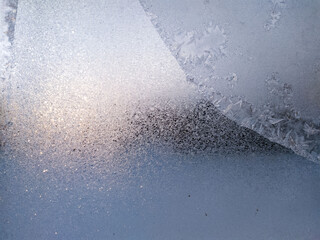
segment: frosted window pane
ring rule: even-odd
[[[241,125],[254,130],[271,140],[290,148],[297,153],[313,161],[320,161],[320,65],[320,2],[311,0],[306,1],[280,0],[257,1],[253,0],[241,1],[199,0],[166,0],[162,1],[152,0],[140,0],[150,19],[186,74],[189,80],[202,89],[216,106],[226,115]]]
[[[261,131],[241,121],[258,112],[244,99],[231,96],[232,91],[243,91],[243,77],[231,64],[226,77],[226,93],[210,80],[204,81],[208,74],[215,74],[219,70],[204,69],[223,58],[203,64],[200,52],[219,54],[235,53],[235,61],[240,61],[240,52],[231,48],[230,33],[226,25],[214,23],[202,24],[208,13],[203,14],[198,7],[207,6],[208,12],[213,11],[214,1],[204,1],[196,5],[191,1],[180,3],[173,1],[171,7],[164,1],[140,4],[138,0],[58,0],[54,1],[22,0],[0,0],[0,77],[1,83],[0,144],[0,239],[231,239],[317,239],[320,235],[320,165],[294,154],[290,149],[276,143],[287,144],[269,136],[264,130],[272,131],[286,121],[276,116],[270,117],[265,111],[260,117]],[[309,122],[293,118],[292,127],[298,138],[305,137],[301,143],[288,146],[302,155],[317,157],[316,143],[317,129],[313,117]],[[291,88],[280,81],[278,74],[268,77],[267,91],[274,92],[275,105],[291,99]],[[236,5],[239,14],[252,14],[251,8],[263,11],[268,6],[284,13],[289,5],[275,2],[257,6],[254,2]],[[266,14],[261,33],[254,27],[253,35],[275,32],[281,25],[282,18]],[[191,29],[197,29],[211,41],[209,45],[200,39],[200,45],[189,44],[180,46],[182,50],[177,54],[175,45],[193,34]],[[167,34],[185,24],[190,30],[181,29],[181,34],[172,40]],[[264,70],[258,64],[244,69],[256,73]],[[195,14],[200,20],[187,17],[188,22],[182,24],[185,15]],[[221,3],[220,13],[224,13],[229,3]],[[301,135],[297,130],[300,126],[308,134]],[[162,20],[155,21],[154,10]],[[189,61],[181,62],[180,54]],[[268,52],[261,48],[261,55]],[[287,133],[290,142],[293,135]]]

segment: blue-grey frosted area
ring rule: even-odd
[[[291,154],[259,155],[251,155],[234,157],[226,156],[184,156],[162,149],[151,148],[140,154],[131,156],[124,156],[108,161],[102,161],[97,165],[91,163],[92,159],[79,159],[75,164],[73,169],[48,167],[47,162],[40,163],[31,159],[25,159],[21,162],[1,158],[1,239],[216,239],[313,239],[318,239],[320,235],[319,225],[320,221],[320,170],[319,166]]]
[[[224,114],[236,122],[253,130],[273,141],[277,142],[314,161],[319,162],[320,158],[320,51],[320,1],[314,0],[301,1],[295,0],[266,0],[262,1],[248,0],[244,1],[228,0],[224,1],[216,0],[166,0],[162,1],[154,0],[141,0],[142,6],[162,38],[185,72],[189,81],[197,85]]]
[[[290,240],[297,239],[313,240],[320,238],[320,169],[318,165],[291,154],[256,155],[250,154],[239,156],[184,156],[165,149],[148,148],[143,153],[115,158],[111,160],[92,163],[93,159],[81,158],[73,162],[74,168],[54,168],[46,163],[24,158],[23,161],[1,158],[1,212],[0,216],[1,230],[1,239],[156,239],[217,239],[226,240],[243,239],[247,240],[268,239]]]
[[[238,239],[301,239],[314,240],[320,238],[320,165],[294,154],[291,150],[265,138],[246,125],[242,126],[218,106],[228,101],[215,101],[204,86],[198,83],[172,54],[172,50],[146,13],[138,0],[67,0],[34,0],[0,1],[0,58],[1,62],[0,148],[0,240],[81,239],[214,239],[229,240]],[[278,16],[268,17],[262,28],[267,32],[274,31],[279,25]],[[316,140],[317,129],[309,122],[303,122],[302,127]],[[277,75],[268,82],[272,92],[278,89],[283,94]],[[232,73],[228,81],[231,88],[236,88],[238,79],[238,73]],[[284,120],[274,118],[269,120],[275,126]],[[222,32],[223,28],[213,27],[209,32]],[[215,42],[225,41],[216,35]],[[306,147],[313,146],[309,141]]]

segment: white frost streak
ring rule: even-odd
[[[1,86],[2,88],[2,83],[4,76],[5,71],[8,61],[9,55],[10,57],[10,52],[9,50],[10,44],[7,33],[8,31],[8,25],[5,20],[6,13],[10,10],[8,7],[6,7],[4,2],[2,0],[0,3],[0,77],[2,81],[1,82]]]
[[[269,20],[267,22],[264,27],[267,31],[269,31],[277,26],[278,22],[280,21],[282,14],[282,9],[286,7],[285,0],[271,0],[272,4],[272,10],[270,14]]]

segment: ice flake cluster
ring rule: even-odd
[[[319,122],[303,117],[296,108],[294,99],[298,89],[292,84],[282,80],[284,76],[273,69],[256,80],[262,82],[266,97],[261,94],[262,104],[258,105],[250,98],[238,90],[244,87],[251,87],[243,73],[245,68],[254,73],[253,66],[246,65],[258,60],[254,52],[259,52],[258,45],[248,36],[250,44],[242,43],[243,39],[232,33],[242,34],[241,27],[245,28],[254,17],[244,15],[240,17],[236,15],[244,4],[237,4],[234,11],[227,0],[226,4],[233,14],[223,13],[219,18],[228,20],[219,20],[218,11],[211,15],[215,1],[205,1],[194,6],[195,11],[204,11],[203,20],[190,21],[189,26],[179,24],[178,17],[170,26],[166,25],[165,18],[154,13],[155,7],[148,1],[141,1],[147,15],[170,50],[186,74],[188,84],[192,83],[199,93],[195,100],[187,100],[193,103],[189,110],[178,116],[183,119],[191,109],[198,109],[198,104],[203,101],[213,106],[227,117],[240,125],[253,130],[275,142],[281,144],[314,161],[319,161],[320,146],[319,133],[320,129]],[[56,145],[68,139],[72,142],[80,131],[88,139],[92,139],[94,135],[99,135],[98,139],[109,139],[111,148],[120,142],[124,132],[129,135],[133,133],[129,115],[138,121],[145,118],[145,125],[151,124],[150,130],[155,126],[148,122],[149,111],[141,110],[142,114],[134,107],[142,105],[138,103],[132,107],[119,104],[115,107],[108,100],[108,94],[115,94],[120,88],[127,93],[129,103],[136,98],[141,102],[153,102],[152,108],[158,109],[160,121],[154,131],[159,132],[166,124],[181,130],[181,124],[176,121],[177,116],[171,116],[170,124],[161,120],[165,116],[162,104],[158,103],[177,94],[174,82],[157,80],[157,84],[141,82],[134,85],[130,82],[121,84],[110,82],[109,93],[100,94],[102,85],[92,88],[92,77],[82,79],[82,74],[89,71],[89,67],[80,68],[78,83],[73,81],[76,65],[61,70],[57,60],[52,66],[48,65],[45,52],[54,55],[57,51],[57,46],[70,50],[75,42],[60,40],[66,37],[71,41],[74,36],[90,42],[89,36],[80,36],[76,26],[69,29],[67,24],[63,25],[60,20],[47,22],[54,27],[64,28],[62,38],[53,38],[58,44],[48,42],[44,49],[31,53],[28,64],[36,69],[47,66],[52,75],[46,83],[39,75],[24,93],[17,97],[19,107],[33,106],[25,116],[11,116],[10,122],[5,116],[7,97],[10,87],[13,83],[10,79],[11,44],[13,39],[15,16],[17,4],[15,1],[1,1],[1,39],[0,43],[1,53],[1,109],[1,134],[12,124],[12,120],[23,123],[24,118],[38,130],[24,128],[27,132],[11,133],[20,141],[31,141],[35,137],[42,140],[41,147],[52,146],[78,153],[75,146]],[[282,11],[290,3],[283,0],[274,0],[262,5],[262,9],[272,9],[269,19],[263,28],[264,19],[256,18],[256,28],[248,29],[253,33],[262,34],[280,25],[279,21]],[[70,59],[79,59],[79,65],[87,53],[84,46],[79,46],[79,51],[66,54]],[[27,31],[24,35],[31,34],[30,39],[35,42],[31,48],[42,45],[41,34],[37,37]],[[89,119],[98,111],[114,112],[114,116],[99,116],[103,119]],[[320,66],[318,61],[312,65],[313,74],[319,78]],[[169,135],[165,132],[165,142],[177,141],[177,134]],[[15,89],[28,88],[28,83],[16,81]],[[98,129],[103,129],[114,137],[101,136]],[[70,80],[53,81],[55,74]],[[202,124],[198,123],[191,128],[197,133]],[[92,144],[81,138],[75,145],[81,145],[81,140],[87,146]],[[101,102],[109,103],[109,109],[102,110]],[[243,11],[254,11],[253,4],[249,5]],[[71,129],[67,136],[61,134],[66,128]],[[46,136],[49,139],[61,139],[45,143]],[[245,60],[240,64],[235,64],[236,59]],[[69,19],[76,21],[79,16],[75,15]],[[153,136],[147,131],[150,140],[158,135]],[[149,97],[141,97],[144,93],[149,93]],[[70,65],[67,60],[60,65]],[[80,102],[82,108],[75,111]],[[105,121],[109,123],[101,126],[101,121]],[[120,101],[120,95],[113,97]],[[117,119],[118,114],[122,115],[122,119]],[[179,4],[174,4],[172,8],[177,8]],[[155,101],[154,93],[159,98]],[[250,49],[252,43],[256,48]],[[46,128],[50,129],[48,137]],[[27,71],[25,75],[33,75]],[[43,92],[39,98],[38,92]],[[97,51],[93,47],[90,51]],[[138,136],[145,136],[139,132]],[[12,108],[18,107],[12,104]],[[72,120],[76,116],[78,120]],[[262,37],[257,40],[263,41]]]
[[[264,27],[267,31],[269,31],[277,26],[277,25],[281,18],[282,12],[282,10],[286,7],[286,3],[285,0],[272,0],[270,1],[272,4],[272,10],[270,13],[269,19],[268,20]]]
[[[205,31],[200,33],[192,32],[181,32],[177,33],[174,37],[175,47],[175,51],[180,58],[186,63],[194,64],[198,62],[208,62],[212,58],[218,59],[222,55],[227,41],[226,36],[224,29],[218,26],[213,26],[212,21],[205,30]]]
[[[295,65],[294,58],[287,60],[279,55],[279,59],[268,58],[268,53],[271,49],[263,51],[264,45],[258,45],[260,41],[268,45],[263,36],[271,30],[279,26],[283,10],[287,8],[289,4],[292,11],[298,11],[301,6],[296,3],[288,2],[284,0],[274,0],[258,5],[249,2],[242,15],[239,11],[243,4],[226,1],[224,10],[216,1],[205,1],[201,4],[191,0],[184,9],[184,14],[179,13],[181,7],[178,0],[171,5],[166,3],[160,4],[151,0],[140,0],[141,3],[150,19],[186,74],[188,81],[196,85],[203,96],[208,99],[225,115],[239,124],[255,131],[269,139],[293,150],[297,153],[315,162],[320,162],[320,125],[316,114],[308,118],[297,110],[297,99],[304,92],[297,89],[304,86],[297,84],[297,75],[292,77],[289,83],[282,80],[284,73],[279,75],[278,71],[284,71],[287,75],[292,74],[280,65],[290,64],[286,69],[291,69]],[[261,92],[259,97],[255,101],[251,96],[255,90],[250,85],[250,81]],[[258,10],[269,15],[267,22],[262,17],[251,15]],[[310,81],[316,82],[319,77],[317,65],[315,62],[312,75],[316,78]],[[251,79],[244,79],[244,68],[248,72],[252,72]],[[250,65],[258,60],[262,63],[260,67],[258,63],[255,70]],[[270,42],[279,37],[270,32],[269,36]],[[317,87],[308,94],[318,96]],[[170,13],[165,14],[165,8],[170,5]],[[244,36],[240,29],[245,29],[246,33],[253,34]],[[313,40],[312,45],[317,48],[316,44],[319,40]],[[317,54],[313,52],[308,55],[316,58]],[[316,97],[310,102],[315,106]],[[261,52],[254,58],[255,52]],[[249,28],[247,21],[252,21]],[[286,33],[285,26],[281,30]],[[308,74],[304,68],[299,72],[304,71]],[[244,88],[252,90],[239,90]],[[252,41],[255,35],[257,39]],[[232,69],[237,68],[239,72]],[[301,49],[306,46],[301,45]],[[271,64],[267,61],[275,62]]]

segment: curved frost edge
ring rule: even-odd
[[[150,11],[150,6],[143,0],[139,0],[148,17],[164,42],[178,62],[180,66],[185,72],[188,80],[197,86],[201,95],[209,100],[226,116],[240,125],[255,131],[269,140],[282,145],[292,150],[297,154],[306,158],[316,163],[320,163],[320,124],[308,119],[303,119],[295,109],[292,102],[292,90],[290,85],[281,82],[278,78],[275,72],[264,81],[269,91],[269,101],[261,107],[258,108],[243,97],[235,95],[233,96],[225,96],[220,92],[216,91],[213,87],[207,86],[203,83],[207,79],[201,79],[194,80],[196,72],[193,68],[192,63],[200,61],[203,66],[200,70],[207,71],[205,62],[213,56],[196,55],[200,52],[207,54],[208,51],[201,50],[197,52],[197,44],[189,44],[193,41],[179,41],[180,38],[187,38],[194,41],[194,34],[190,32],[177,33],[175,39],[171,39],[159,22],[156,15]],[[218,56],[222,54],[224,49],[223,33],[223,29],[215,28],[209,24],[209,30],[221,33],[221,45],[213,48],[219,52]],[[235,74],[227,79],[233,87],[237,79]],[[202,39],[208,36],[203,34]],[[274,102],[275,97],[279,102]],[[200,43],[200,47],[204,45]]]

